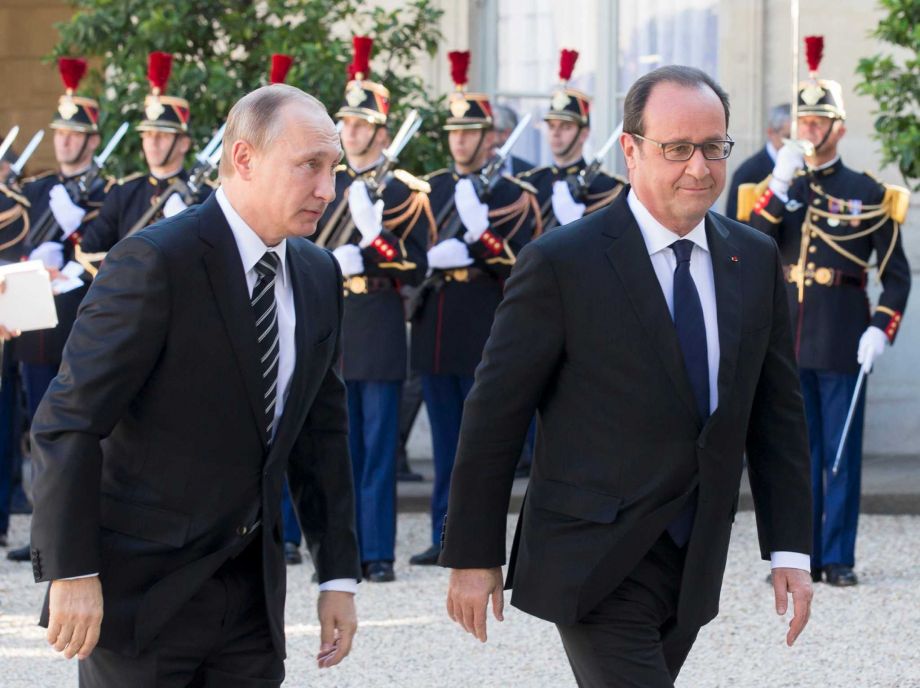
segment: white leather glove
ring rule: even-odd
[[[343,275],[347,276],[351,276],[363,274],[364,270],[363,258],[359,246],[352,244],[346,244],[335,249],[333,253],[341,268]]]
[[[369,246],[382,231],[382,218],[384,203],[381,198],[372,204],[365,182],[357,179],[349,186],[348,205],[352,218],[362,237],[359,245],[363,248]]]
[[[49,206],[56,221],[63,231],[63,238],[70,236],[80,225],[86,213],[84,209],[74,203],[62,184],[57,184],[51,188],[49,195]]]
[[[860,365],[871,369],[874,363],[884,352],[889,343],[887,335],[879,328],[875,326],[869,326],[860,338],[857,355],[857,360]]]
[[[469,244],[479,240],[488,228],[489,224],[488,214],[489,210],[487,205],[480,200],[470,179],[464,178],[456,183],[454,197],[455,206],[462,223],[467,230],[464,238]]]
[[[586,205],[575,201],[573,197],[568,183],[563,180],[557,180],[553,185],[551,201],[553,212],[560,225],[564,225],[581,218],[584,214],[586,209]]]
[[[455,238],[450,238],[436,245],[429,250],[427,254],[428,265],[430,269],[449,269],[469,266],[474,262],[465,243]]]
[[[785,198],[796,172],[804,167],[804,159],[803,154],[799,147],[790,143],[786,143],[778,151],[769,187],[773,192],[781,197]]]
[[[163,207],[163,214],[165,218],[170,218],[185,210],[188,206],[184,201],[180,193],[173,193],[167,199]]]
[[[47,269],[59,270],[63,267],[64,263],[63,244],[56,242],[45,242],[32,250],[29,256],[29,260],[41,260]]]

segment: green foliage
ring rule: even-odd
[[[920,0],[880,0],[880,5],[887,11],[887,15],[870,35],[898,47],[897,56],[879,54],[860,60],[857,70],[863,81],[856,86],[859,93],[872,96],[878,104],[875,138],[882,144],[883,164],[896,163],[906,184],[916,191],[920,190],[920,99]]]
[[[142,118],[143,102],[149,88],[146,78],[146,61],[150,51],[160,50],[174,54],[173,69],[167,92],[190,100],[193,150],[203,146],[222,122],[233,103],[246,92],[267,83],[272,52],[289,53],[295,60],[286,81],[316,96],[334,113],[343,99],[347,66],[352,59],[351,36],[357,33],[374,37],[371,79],[385,84],[391,90],[391,122],[394,132],[409,109],[415,106],[424,118],[423,131],[404,151],[400,165],[418,173],[445,165],[447,155],[440,129],[444,116],[442,98],[427,95],[421,79],[409,72],[424,52],[434,56],[441,35],[437,24],[442,13],[430,0],[406,0],[398,11],[387,11],[364,0],[173,0],[161,4],[144,0],[71,0],[75,13],[69,22],[57,25],[61,38],[51,56],[89,56],[93,68],[80,91],[101,97],[103,141],[107,140],[123,120],[135,124]],[[138,136],[128,134],[107,166],[107,173],[120,174],[145,168]]]

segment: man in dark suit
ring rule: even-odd
[[[772,173],[778,151],[782,148],[784,139],[788,139],[790,134],[791,110],[788,102],[771,108],[768,118],[768,126],[766,132],[767,140],[763,148],[752,156],[743,161],[732,176],[726,200],[726,216],[732,219],[739,219],[737,215],[738,207],[738,190],[741,185],[747,183],[759,183],[765,179]]]
[[[633,186],[609,206],[535,242],[520,252],[465,408],[440,564],[453,568],[447,602],[449,615],[484,642],[488,597],[501,620],[506,511],[515,465],[531,415],[538,411],[538,436],[530,486],[518,525],[507,580],[516,607],[556,623],[578,682],[583,686],[671,686],[701,626],[715,617],[745,453],[756,507],[762,557],[772,560],[777,612],[785,613],[790,591],[796,608],[786,641],[791,644],[807,622],[810,605],[810,495],[806,428],[794,360],[783,278],[776,245],[753,230],[708,211],[725,183],[725,160],[730,152],[727,95],[703,71],[672,65],[648,73],[634,84],[625,100],[623,146]]]
[[[79,655],[81,686],[200,685],[277,686],[283,681],[285,572],[279,511],[285,473],[315,560],[319,583],[320,667],[337,664],[349,651],[356,624],[353,597],[359,576],[344,385],[337,371],[342,310],[341,275],[332,256],[306,241],[333,196],[333,171],[342,156],[338,136],[321,103],[294,87],[272,84],[241,98],[229,114],[221,164],[222,189],[205,203],[121,241],[111,251],[84,302],[65,351],[62,368],[41,405],[33,427],[35,511],[32,526],[32,563],[36,581],[51,581],[42,616],[49,643],[68,658]]]

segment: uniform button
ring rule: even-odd
[[[811,262],[810,261],[807,265],[808,270],[809,269],[813,269],[816,267],[815,263]]]
[[[238,527],[237,530],[238,535],[243,536],[245,536],[249,531],[249,530],[247,526],[243,525]]]
[[[813,246],[809,246],[809,253],[814,253],[817,251],[817,247],[812,245]]]
[[[806,279],[805,282],[805,286],[812,286],[813,282],[813,280],[811,279]]]

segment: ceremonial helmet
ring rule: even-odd
[[[293,64],[293,60],[292,56],[285,54],[276,54],[272,54],[269,78],[269,84],[284,84],[290,68]]]
[[[841,84],[836,81],[818,78],[817,71],[823,56],[824,40],[823,36],[805,36],[806,54],[809,70],[809,79],[800,82],[798,92],[798,116],[818,116],[844,120],[845,112]]]
[[[370,74],[369,61],[374,39],[366,36],[353,36],[353,62],[348,66],[349,81],[346,86],[344,101],[335,115],[338,120],[346,116],[358,117],[376,125],[386,124],[390,106],[390,92],[385,86],[365,78]]]
[[[470,51],[452,51],[447,54],[451,65],[451,76],[456,88],[448,97],[448,107],[450,114],[443,129],[447,131],[462,129],[491,129],[493,125],[493,112],[488,95],[481,93],[471,93],[466,91],[470,58]]]
[[[573,71],[579,55],[576,50],[562,49],[560,55],[559,84],[552,94],[550,108],[544,116],[544,121],[555,120],[571,121],[582,127],[591,125],[589,114],[591,99],[588,95],[581,91],[567,86]]]
[[[65,57],[58,60],[58,69],[66,90],[65,94],[59,98],[57,112],[50,125],[51,129],[64,129],[87,133],[98,133],[99,105],[97,101],[90,98],[74,95],[87,70],[87,60],[80,58],[69,58]]]
[[[151,87],[151,93],[145,97],[145,118],[135,128],[139,131],[160,131],[170,133],[187,134],[190,115],[189,103],[186,99],[173,96],[164,95],[171,72],[173,56],[168,53],[155,51],[149,54],[147,77]]]

